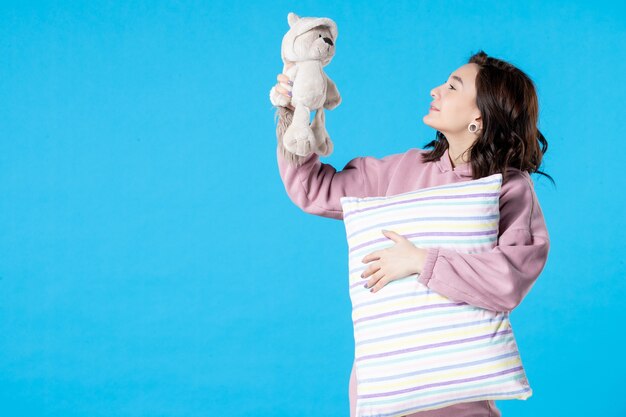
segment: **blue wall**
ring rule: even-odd
[[[267,95],[281,70],[280,45],[290,10],[302,16],[329,16],[338,24],[337,54],[326,70],[337,84],[344,102],[325,117],[336,151],[322,160],[340,169],[354,156],[382,156],[425,145],[436,133],[422,122],[431,100],[429,91],[480,49],[518,65],[536,81],[540,103],[540,128],[550,144],[542,169],[554,177],[557,187],[539,175],[533,177],[552,241],[548,263],[530,294],[511,316],[534,395],[526,401],[498,401],[504,416],[625,416],[623,348],[626,288],[624,198],[624,127],[626,19],[617,2],[420,2],[236,2],[202,2],[22,2],[0,5],[0,416],[348,416],[348,382],[353,356],[351,308],[347,287],[347,246],[342,222],[305,214],[289,200],[277,172],[274,112]]]

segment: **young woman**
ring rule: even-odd
[[[378,291],[390,281],[418,273],[420,282],[439,293],[452,299],[495,311],[510,311],[520,304],[545,266],[549,249],[549,237],[541,208],[536,196],[530,174],[535,172],[553,179],[538,169],[547,148],[547,141],[538,129],[538,100],[533,82],[525,73],[507,62],[491,57],[480,51],[470,57],[469,62],[452,72],[445,83],[431,90],[432,100],[428,114],[423,117],[423,122],[437,130],[436,139],[425,145],[430,151],[415,148],[379,159],[367,156],[354,158],[339,172],[330,164],[321,163],[317,153],[301,158],[295,164],[281,145],[277,149],[279,172],[290,199],[307,213],[338,219],[343,218],[339,199],[344,196],[370,197],[394,195],[428,187],[481,178],[496,173],[502,173],[503,177],[500,199],[500,219],[497,245],[492,251],[474,254],[459,253],[443,248],[418,248],[402,236],[392,232],[385,235],[396,243],[391,248],[365,255],[364,262],[369,264],[363,275],[364,281],[371,291]],[[493,401],[478,401],[458,404],[441,409],[411,414],[410,417],[496,417],[501,415]],[[277,133],[280,144],[281,135],[293,116],[293,106],[277,108],[279,119]],[[356,412],[356,378],[354,364],[349,385],[351,416]],[[290,94],[290,80],[283,74],[278,74],[277,90],[287,98]]]

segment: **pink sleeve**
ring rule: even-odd
[[[449,298],[494,311],[510,311],[519,305],[534,283],[543,269],[549,252],[549,237],[541,208],[535,194],[529,174],[517,171],[502,186],[500,198],[500,217],[498,245],[489,252],[470,254],[460,253],[442,248],[429,248],[423,269],[418,280],[428,287]]]
[[[340,172],[331,165],[320,162],[320,156],[314,153],[299,166],[292,165],[285,158],[277,146],[277,157],[280,175],[288,195],[291,200],[304,211],[311,214],[343,220],[342,206],[339,199],[344,196],[364,197],[385,195],[392,176],[396,169],[399,162],[405,154],[392,154],[380,159],[368,156],[355,158],[349,161]]]

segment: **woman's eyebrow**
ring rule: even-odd
[[[455,75],[451,75],[452,78],[460,82],[460,83],[463,87],[463,82],[461,78]]]

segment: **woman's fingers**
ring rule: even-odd
[[[283,74],[277,74],[277,79],[279,83],[277,85],[277,89],[280,93],[285,95],[288,96],[291,92],[292,87],[292,83],[289,79],[288,77]]]
[[[291,92],[283,87],[280,83],[276,85],[276,89],[278,92],[286,97],[291,98]]]
[[[389,279],[387,276],[383,276],[377,283],[370,288],[370,292],[376,293],[378,291],[388,283],[389,283]]]
[[[385,276],[383,272],[379,270],[378,272],[377,272],[373,275],[371,277],[364,286],[366,288],[371,288],[378,284],[381,279]],[[379,289],[383,284],[384,286],[384,281],[381,286],[379,284]]]
[[[292,84],[291,80],[284,74],[278,74],[277,79],[279,82],[287,84],[291,86]]]
[[[363,272],[361,275],[361,278],[365,278],[381,269],[379,268],[381,267],[377,264],[370,264]]]
[[[291,101],[292,95],[292,89],[293,83],[287,75],[282,73],[277,75],[277,80],[278,82],[276,86],[276,90],[280,94],[290,99]],[[287,70],[296,64],[291,62],[287,62],[285,66]],[[296,109],[290,104],[286,107],[293,111]]]
[[[281,86],[284,91],[291,92],[293,83],[292,83],[290,79],[283,74],[279,74],[277,77],[278,82],[279,80],[279,85]]]
[[[291,92],[287,90],[283,87],[281,83],[277,83],[275,87],[277,92],[290,100],[291,100],[292,96],[291,97]],[[295,108],[290,102],[286,107],[295,112]]]

